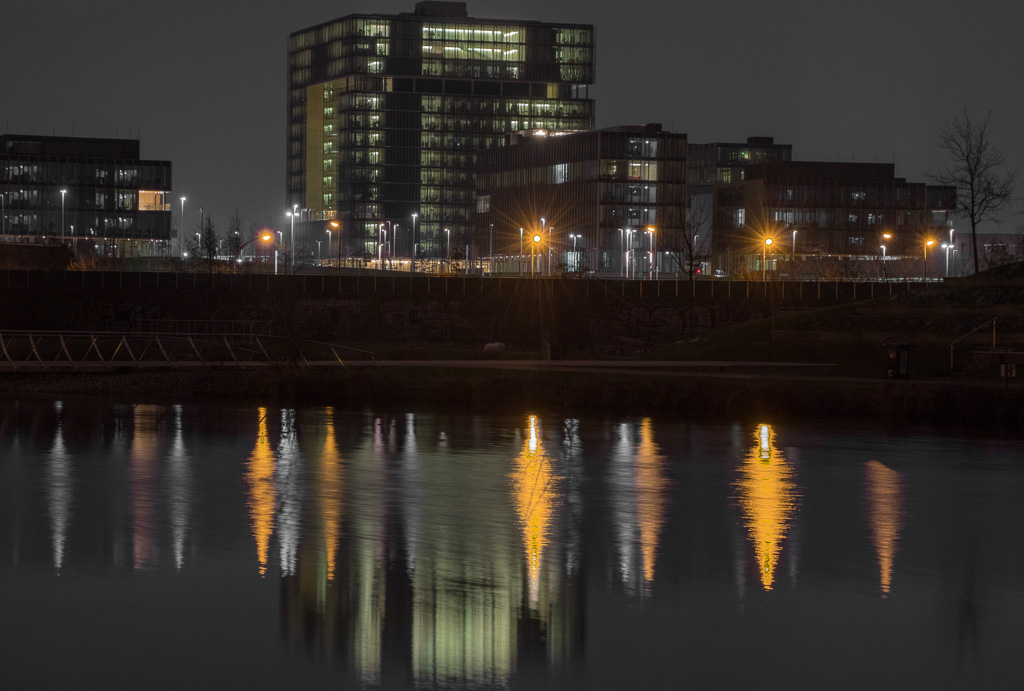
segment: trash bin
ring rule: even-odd
[[[903,337],[891,337],[886,339],[883,345],[884,349],[884,378],[889,379],[897,379],[906,377],[908,374],[908,358],[909,344],[907,339]]]

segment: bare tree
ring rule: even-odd
[[[239,211],[236,207],[233,214],[229,217],[229,221],[227,241],[230,256],[236,260],[239,258],[240,251],[243,244],[241,230],[242,230],[243,220]]]
[[[675,271],[693,281],[701,266],[710,257],[710,237],[712,206],[711,194],[692,194],[688,190],[669,219],[670,225],[664,229],[658,240],[660,248],[675,267]]]
[[[989,221],[997,221],[1010,203],[1017,172],[1013,170],[1000,174],[1000,169],[1005,163],[1005,155],[991,144],[987,131],[991,115],[990,111],[981,123],[972,120],[965,106],[962,114],[946,125],[939,135],[939,146],[949,155],[949,162],[942,170],[928,174],[929,178],[938,184],[955,186],[957,190],[956,213],[970,223],[975,274],[979,271],[979,255],[977,239],[977,225]]]
[[[195,239],[190,242],[190,252],[198,260],[203,263],[209,273],[213,273],[215,267],[217,263],[217,258],[219,246],[219,241],[212,220],[208,218],[205,221],[205,226]]]

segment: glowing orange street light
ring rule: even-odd
[[[763,274],[763,282],[766,282],[766,253],[767,247],[773,244],[773,240],[770,236],[764,239],[763,252],[763,258],[762,262]]]
[[[538,233],[533,235],[532,239],[533,243],[531,246],[531,278],[535,277],[534,276],[535,252],[535,249],[542,240],[542,236]]]
[[[930,239],[924,243],[924,269],[923,274],[925,281],[927,278],[927,251],[928,247],[933,245],[935,241]]]

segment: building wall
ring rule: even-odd
[[[714,191],[713,240],[714,267],[730,272],[762,271],[761,261],[774,252],[777,261],[801,257],[847,256],[865,258],[923,256],[923,243],[930,239],[938,243],[948,232],[955,199],[955,189],[908,182],[895,176],[893,164],[824,163],[820,162],[777,162],[745,167],[743,181],[717,184]],[[775,244],[766,254],[762,251],[765,237],[771,236]],[[777,263],[769,262],[768,271],[778,269]]]
[[[481,255],[490,252],[492,229],[495,237],[494,253],[498,255],[519,253],[519,228],[524,228],[527,236],[538,230],[545,230],[541,245],[555,255],[554,265],[573,271],[597,271],[609,274],[624,274],[628,268],[642,275],[665,263],[665,255],[685,226],[684,192],[686,135],[662,131],[658,125],[620,127],[581,133],[524,135],[512,145],[480,154],[478,182],[477,248]],[[653,228],[657,238],[652,244],[647,228]],[[659,257],[649,255],[653,247]]]
[[[171,162],[140,159],[138,140],[96,139],[7,135],[0,138],[0,194],[3,200],[0,237],[9,242],[59,242],[62,236],[66,242],[88,240],[96,243],[101,252],[114,253],[114,244],[122,243],[118,252],[144,256],[165,252],[171,233],[171,215],[168,197],[171,189]]]
[[[415,13],[396,15],[352,15],[292,34],[289,46],[288,161],[288,204],[304,208],[302,230],[296,242],[309,252],[333,219],[341,225],[342,255],[377,255],[385,224],[393,256],[410,256],[415,246],[422,256],[442,257],[451,245],[459,248],[470,238],[475,210],[475,168],[477,151],[505,143],[509,133],[528,128],[591,129],[594,109],[587,90],[594,77],[594,33],[593,26],[469,18],[462,3],[419,3]]]

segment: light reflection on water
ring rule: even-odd
[[[0,402],[0,572],[3,639],[13,641],[3,680],[34,673],[53,686],[96,673],[91,663],[32,668],[30,628],[55,617],[78,645],[113,664],[106,642],[129,630],[173,638],[140,651],[139,662],[175,673],[151,678],[150,687],[199,681],[188,670],[217,664],[225,682],[250,675],[255,685],[341,682],[361,687],[612,688],[687,678],[703,686],[778,683],[810,687],[822,653],[854,688],[888,668],[892,683],[995,687],[1023,671],[1010,643],[1024,635],[1024,487],[1018,442],[985,443],[927,436],[890,438],[769,424],[712,427],[638,419],[581,420],[526,414],[519,418],[340,412],[333,409],[239,409]],[[733,664],[744,645],[775,661],[773,673]],[[188,661],[179,658],[182,640],[205,639]],[[239,645],[251,653],[242,667],[224,662]]]

